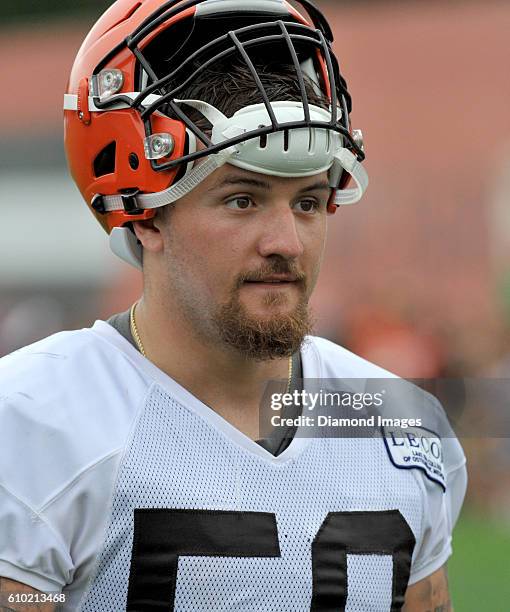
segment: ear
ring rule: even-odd
[[[163,238],[159,228],[156,226],[155,222],[156,218],[151,218],[151,219],[139,221],[134,221],[132,224],[136,236],[142,245],[143,249],[149,252],[156,253],[163,250]]]

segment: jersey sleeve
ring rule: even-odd
[[[141,399],[146,393],[146,380],[132,375],[129,386],[120,384],[115,375],[125,373],[125,363],[116,363],[116,357],[103,342],[95,342],[94,335],[77,332],[64,332],[18,351],[0,360],[0,514],[0,575],[44,591],[66,591],[82,583],[92,566],[103,531],[119,458]]]
[[[61,591],[64,586],[72,580],[74,569],[73,561],[64,543],[42,516],[28,506],[5,487],[0,484],[0,576],[21,582],[41,591]]]
[[[452,532],[461,510],[467,486],[466,460],[461,446],[458,440],[452,436],[442,440],[446,481],[446,487],[444,492],[438,484],[424,477],[423,482],[424,492],[423,527],[421,540],[412,565],[409,586],[429,576],[445,564],[452,552]]]

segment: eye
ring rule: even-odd
[[[253,201],[250,197],[246,196],[239,196],[231,199],[226,202],[227,208],[234,210],[245,210],[250,208],[253,203]]]
[[[312,214],[317,211],[320,207],[320,202],[312,198],[308,198],[298,201],[293,207],[299,212],[306,214]]]

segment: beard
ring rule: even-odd
[[[245,357],[259,361],[263,361],[291,356],[300,349],[306,335],[311,334],[313,323],[309,308],[306,287],[306,280],[303,274],[297,273],[287,261],[282,258],[275,259],[267,267],[254,273],[243,274],[239,277],[227,303],[220,306],[213,320],[222,341],[228,346],[235,349]],[[246,280],[260,280],[271,273],[292,273],[298,277],[300,296],[295,308],[287,313],[281,313],[277,310],[289,300],[287,295],[268,291],[264,298],[264,305],[275,310],[274,314],[259,317],[250,314],[239,298],[239,289]]]

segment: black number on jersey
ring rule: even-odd
[[[280,557],[276,516],[270,513],[173,509],[135,509],[133,543],[126,612],[166,612],[174,606],[179,556],[266,557]],[[391,612],[401,611],[410,574],[411,558],[416,539],[399,510],[363,512],[336,512],[328,514],[315,537],[312,546],[312,563],[313,587],[311,608],[312,612],[340,612],[345,610],[348,592],[347,573],[347,554],[391,555],[393,560],[393,575]]]
[[[415,544],[414,535],[401,513],[396,510],[388,511],[342,512],[329,513],[318,532],[312,545],[313,589],[311,611],[316,612],[337,612],[345,610],[348,590],[347,577],[347,554],[366,554],[391,555],[393,560],[393,575],[391,612],[402,610],[411,567],[411,559]]]

